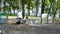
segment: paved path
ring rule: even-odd
[[[15,24],[11,25],[13,24],[7,25],[9,24],[4,24],[3,27],[3,34],[13,34],[13,33],[17,34],[15,33],[20,34],[60,34],[60,24],[56,24],[52,25],[54,24],[45,25],[35,26],[31,26],[30,24],[30,26],[26,24],[21,24],[17,25]]]

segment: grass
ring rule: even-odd
[[[60,21],[60,18],[56,17],[55,16],[55,20]]]
[[[37,19],[39,20],[35,20],[36,24],[40,24],[40,17],[33,17],[29,16],[29,18],[34,19],[36,18]],[[43,24],[47,23],[47,18],[45,17],[46,18],[42,18],[42,24]],[[60,18],[56,17],[55,16],[54,20],[60,21]],[[53,23],[52,22],[52,18],[50,18],[49,20],[48,18],[48,23]]]
[[[55,18],[55,19],[60,20],[60,18],[56,17]]]
[[[36,22],[34,23],[39,24],[40,24],[40,17],[32,16],[28,16],[29,19],[39,19],[34,21]],[[47,19],[46,17],[42,19],[43,24],[47,23]],[[60,18],[56,17],[55,16],[54,20],[60,21]],[[49,23],[52,23],[52,18],[48,20]],[[11,17],[15,17],[17,16],[13,16]],[[26,16],[25,15],[25,17],[26,17]]]

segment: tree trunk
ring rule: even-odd
[[[11,15],[11,10],[8,12],[10,12],[9,15]]]
[[[44,12],[45,4],[45,0],[42,0],[42,4],[41,11],[40,19],[41,17],[40,22],[41,25],[42,23],[42,15]]]
[[[11,14],[13,14],[12,11],[13,10],[11,6]]]
[[[7,18],[8,20],[8,16],[7,14]]]
[[[54,19],[56,14],[58,8],[57,7],[54,14]]]
[[[56,13],[55,15],[54,13],[54,19],[55,17]]]
[[[60,17],[60,11],[59,13],[59,19]]]
[[[28,7],[28,14],[30,17],[30,0],[29,0]]]
[[[22,1],[22,13],[24,19],[24,0],[20,0]]]
[[[1,0],[0,0],[0,4],[1,2]]]
[[[57,7],[55,12],[58,12],[56,11],[60,8],[58,7]],[[60,11],[59,13],[59,19],[60,17]]]
[[[36,16],[37,18],[38,10],[38,6],[39,0],[36,0]]]
[[[1,12],[1,7],[0,10]]]
[[[28,8],[28,16],[30,16],[30,10]]]
[[[15,14],[15,8],[14,10],[14,16]]]
[[[42,4],[41,13],[44,13],[45,4],[45,0],[42,0]]]
[[[7,17],[8,20],[8,13],[6,13]]]
[[[6,16],[8,20],[8,11],[6,11]]]

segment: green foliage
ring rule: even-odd
[[[45,7],[45,11],[48,11],[48,13],[51,7],[48,7],[52,5],[50,4],[53,3],[52,8],[52,13],[54,14],[57,8],[60,9],[60,0],[45,0],[45,6],[48,6],[46,7]],[[3,8],[4,11],[9,10],[11,10],[11,8],[15,9],[19,9],[20,7],[19,8],[19,3],[21,3],[21,0],[4,0],[4,3],[6,3],[6,2],[10,5],[8,6],[4,5],[6,6],[4,7]],[[24,0],[24,5],[27,6],[26,8],[29,9],[28,5],[29,6],[30,3],[30,9],[32,10],[37,7],[34,5],[37,5],[38,3],[38,6],[42,3],[38,2],[42,0],[37,1],[37,4],[36,4],[36,0],[29,0],[31,1],[27,0]]]
[[[20,7],[19,6],[19,2],[21,5],[21,0],[4,0],[5,5],[7,3],[8,3],[10,8],[11,7],[14,9],[19,9]],[[36,6],[34,6],[35,4],[35,0],[29,0],[31,1],[27,0],[24,0],[24,5],[28,7],[25,8],[29,9],[28,5],[30,2],[30,9],[32,9]],[[5,8],[7,8],[9,7],[5,7],[4,9],[5,10]],[[8,9],[6,9],[7,11]]]
[[[49,6],[48,5],[50,4],[49,0],[46,0],[45,3],[45,5]]]
[[[35,4],[35,1],[34,0],[30,0],[29,2],[29,0],[25,0],[25,4],[27,7],[25,8],[29,9],[29,3],[30,5],[30,9],[33,9]]]
[[[45,11],[51,12],[52,14],[56,14],[57,13],[57,9],[58,11],[60,7],[60,0],[45,0],[45,6],[48,6],[46,7],[45,7]],[[52,13],[51,10],[50,9],[52,9]],[[50,6],[50,7],[49,8],[49,6]]]

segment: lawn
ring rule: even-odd
[[[32,16],[28,16],[28,18],[32,20],[33,18],[36,24],[40,24],[40,17]],[[47,23],[47,17],[43,17],[45,18],[42,18],[42,24],[43,24]],[[60,21],[60,18],[56,17],[55,16],[54,20],[59,21]],[[49,20],[48,18],[48,23],[53,23],[52,22],[52,18],[50,18]],[[17,16],[11,16],[9,17],[13,17],[13,18]],[[26,17],[26,16],[25,15],[25,17]]]

